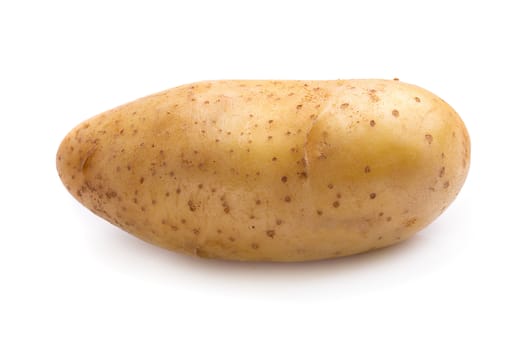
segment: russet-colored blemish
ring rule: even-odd
[[[405,220],[404,226],[406,227],[410,227],[414,225],[416,223],[417,219],[418,218],[412,217],[414,218],[411,218],[406,221]]]
[[[340,108],[342,109],[346,109],[350,106],[349,105],[348,103],[344,103],[340,105]]]
[[[275,235],[275,231],[273,230],[267,230],[266,233],[267,236],[273,239]]]
[[[287,181],[287,176],[282,176],[281,178],[281,182],[286,183]]]
[[[187,203],[190,210],[191,212],[192,210],[192,212],[196,210],[196,206],[194,202],[191,200],[189,200],[188,203]]]
[[[421,101],[421,99],[420,98],[416,96],[415,98],[414,96],[414,100],[418,103],[422,102]]]
[[[333,205],[334,208],[338,208],[340,205],[339,201],[334,201],[332,205]]]
[[[370,173],[371,171],[371,170],[370,166],[366,165],[368,166],[365,166],[364,171],[366,173]]]
[[[284,201],[289,203],[290,201],[291,203],[291,197],[287,195],[287,196],[284,197]]]
[[[273,156],[272,161],[277,161],[277,159],[278,158],[274,157]]]
[[[324,213],[320,210],[317,210],[316,212],[318,216],[320,216]]]
[[[377,124],[376,123],[375,120],[371,120],[370,122],[370,126],[373,127]]]
[[[259,244],[255,243],[252,243],[251,247],[254,249],[258,249],[259,248]]]
[[[392,116],[397,117],[395,118],[399,117],[399,111],[397,109],[393,109],[391,112]]]
[[[143,184],[145,179],[143,178],[145,177],[141,177],[140,180],[140,184]]]
[[[432,144],[433,140],[433,136],[430,134],[425,134],[425,138],[428,143],[428,144]]]
[[[255,202],[256,205],[260,205],[261,204],[261,200],[257,199]]]
[[[443,188],[446,189],[450,186],[450,182],[448,181],[447,181],[443,184]]]
[[[303,108],[303,106],[304,105],[300,104],[296,106],[296,109],[299,110]]]
[[[330,189],[333,189],[334,187],[334,185],[330,183],[331,184],[329,184],[326,186]]]
[[[380,99],[376,94],[377,91],[374,89],[370,89],[368,92],[368,94],[370,98],[372,101],[373,102],[378,102]]]
[[[440,169],[439,176],[439,177],[443,177],[445,173],[445,167],[443,167]]]
[[[276,221],[276,225],[278,225],[278,226],[282,224],[284,222],[280,219],[277,219]]]
[[[375,199],[376,197],[376,193],[370,193],[369,197],[371,198],[369,199]]]

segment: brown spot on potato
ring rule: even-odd
[[[252,243],[251,247],[256,250],[257,249],[259,248],[259,244],[257,243]]]
[[[369,199],[375,199],[376,197],[376,193],[370,193],[369,197],[371,198]]]
[[[139,182],[141,183],[139,184],[143,184],[145,180],[144,177],[141,177]]]
[[[273,239],[275,235],[275,231],[273,230],[267,230],[266,233],[267,236]]]
[[[339,201],[334,201],[332,205],[333,205],[334,208],[338,208],[340,205]]]
[[[371,120],[370,122],[370,126],[373,127],[377,124],[376,123],[375,120]]]
[[[277,157],[273,157],[272,160],[273,161],[277,161]]]
[[[379,102],[380,100],[376,93],[377,91],[374,89],[369,89],[368,92],[369,97],[372,102]]]
[[[326,186],[330,189],[333,189],[334,185],[330,183],[331,184],[329,184]]]
[[[421,101],[421,99],[420,98],[416,96],[415,98],[414,96],[414,100],[418,103],[422,102]]]
[[[261,200],[259,199],[258,198],[255,202],[256,205],[260,205],[261,204]]]
[[[448,181],[447,181],[443,184],[443,188],[446,189],[450,186],[450,182]]]
[[[288,195],[284,197],[284,201],[289,203],[290,201],[291,203],[291,197]]]
[[[350,106],[349,105],[348,103],[344,103],[340,105],[340,108],[342,109],[346,109]]]
[[[392,116],[397,117],[395,118],[399,117],[399,111],[397,109],[393,109],[391,112]]]
[[[195,204],[192,200],[189,200],[187,203],[190,210],[190,211],[194,212],[197,208]]]
[[[282,176],[281,178],[281,182],[286,183],[287,181],[287,176]]]
[[[417,219],[418,218],[413,217],[405,221],[404,226],[406,227],[410,227],[414,225],[416,223]]]
[[[440,169],[439,176],[440,178],[444,176],[445,172],[445,167],[443,167]]]
[[[322,210],[317,210],[317,214],[318,216],[322,216],[323,212]]]
[[[428,144],[432,144],[433,140],[433,136],[430,134],[425,134],[425,138],[428,143]]]
[[[371,171],[371,170],[370,166],[366,165],[368,166],[365,166],[364,171],[366,173],[370,173]]]
[[[280,219],[277,219],[276,221],[276,225],[278,225],[278,226],[282,224],[284,222]]]

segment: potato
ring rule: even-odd
[[[57,156],[57,168],[62,181],[74,197],[99,216],[144,240],[165,248],[202,257],[237,260],[276,261],[304,261],[345,256],[391,245],[405,240],[434,220],[456,197],[467,175],[470,159],[470,141],[466,128],[457,113],[440,98],[421,88],[394,80],[339,80],[335,81],[211,81],[182,86],[140,99],[89,119],[72,130],[61,143]]]

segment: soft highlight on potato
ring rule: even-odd
[[[197,256],[223,259],[266,261],[304,261],[345,256],[391,245],[405,240],[430,223],[445,210],[457,195],[466,178],[470,160],[470,141],[466,128],[457,113],[440,98],[421,88],[394,80],[340,80],[336,81],[210,81],[181,86],[134,101],[96,116],[80,124],[65,137],[57,153],[57,167],[61,180],[73,196],[97,215],[144,240],[165,248]]]

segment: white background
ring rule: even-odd
[[[524,146],[525,94],[524,13],[519,1],[263,1],[259,2],[203,1],[3,1],[0,5],[0,138],[0,349],[480,349],[524,349],[525,309],[525,233]],[[82,120],[136,98],[185,83],[214,79],[332,79],[396,77],[429,89],[449,102],[464,119],[472,138],[472,167],[466,183],[457,200],[437,221],[405,244],[368,254],[324,262],[289,264],[234,263],[200,260],[171,253],[138,240],[98,218],[75,201],[63,187],[55,171],[55,153],[63,136]]]

